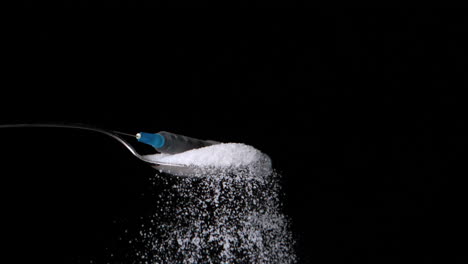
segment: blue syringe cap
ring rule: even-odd
[[[165,142],[165,138],[161,135],[156,133],[151,133],[141,132],[137,134],[136,137],[138,141],[152,146],[155,148],[160,148],[164,146]]]

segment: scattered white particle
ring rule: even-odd
[[[281,212],[279,196],[280,187],[278,182],[280,175],[272,170],[270,158],[258,150],[248,145],[236,143],[225,143],[188,151],[174,155],[154,154],[145,157],[155,161],[196,166],[201,169],[195,174],[202,177],[175,177],[157,174],[153,182],[158,182],[158,186],[164,187],[155,200],[155,213],[150,217],[137,242],[146,246],[138,252],[146,260],[139,263],[180,263],[184,264],[205,263],[296,263],[296,257],[293,249],[294,241],[289,230],[289,222]]]

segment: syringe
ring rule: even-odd
[[[158,152],[170,154],[175,154],[183,152],[189,150],[208,146],[221,143],[216,141],[208,140],[202,140],[185,136],[163,131],[156,133],[151,133],[141,132],[136,135],[137,141],[153,146]]]

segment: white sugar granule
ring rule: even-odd
[[[154,194],[154,211],[147,219],[140,236],[132,241],[132,245],[141,245],[137,250],[137,263],[181,263],[185,264],[206,263],[261,263],[288,264],[297,262],[293,248],[294,242],[289,227],[289,221],[281,212],[279,195],[280,189],[279,181],[280,175],[272,170],[270,158],[265,154],[248,145],[236,143],[225,143],[188,151],[173,155],[158,154],[145,156],[157,161],[194,166],[201,169],[196,173],[206,177],[178,177],[168,174],[156,174],[153,183],[159,191]]]
[[[168,163],[172,163],[184,165],[192,165],[204,167],[218,167],[241,166],[246,166],[264,158],[264,154],[251,146],[239,143],[224,143],[191,150],[174,155],[160,154],[148,155],[144,157],[154,161],[158,161]]]

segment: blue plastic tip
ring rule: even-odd
[[[165,139],[162,135],[153,133],[151,133],[141,132],[137,134],[137,139],[138,141],[152,146],[155,148],[159,148],[163,147],[165,143]]]

